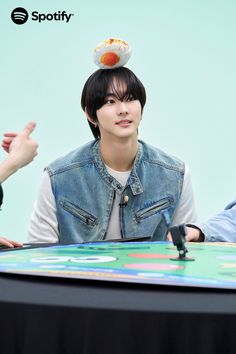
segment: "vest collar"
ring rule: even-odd
[[[121,193],[123,189],[123,186],[113,177],[108,173],[105,165],[101,157],[100,150],[100,140],[98,139],[95,143],[92,148],[92,153],[94,161],[98,171],[109,187],[114,189],[116,192]],[[137,195],[143,193],[143,187],[137,173],[137,169],[140,163],[143,153],[143,148],[141,144],[139,142],[138,147],[138,151],[136,155],[132,170],[130,174],[129,178],[126,185],[130,185],[133,195]]]

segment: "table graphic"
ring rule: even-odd
[[[73,278],[125,282],[155,284],[187,286],[194,287],[217,288],[225,288],[236,289],[236,244],[228,243],[186,243],[188,251],[188,255],[195,260],[191,261],[183,261],[178,259],[178,252],[171,242],[130,242],[128,243],[98,242],[82,244],[49,246],[50,247],[29,248],[0,252],[0,273],[6,273],[47,276],[52,277]]]

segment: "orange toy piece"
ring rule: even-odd
[[[103,64],[107,66],[113,66],[119,62],[120,60],[120,58],[116,53],[112,52],[106,52],[108,53],[104,53],[101,57],[101,59],[100,59]]]

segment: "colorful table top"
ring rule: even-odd
[[[217,288],[225,288],[236,289],[236,244],[228,243],[186,243],[188,251],[188,256],[195,260],[189,261],[178,260],[178,252],[175,246],[169,242],[131,242],[127,243],[100,242],[94,243],[67,245],[59,245],[47,247],[29,248],[0,252],[0,273],[9,273],[41,276],[98,280],[165,285],[173,285],[194,287]]]

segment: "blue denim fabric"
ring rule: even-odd
[[[121,184],[108,173],[100,154],[100,147],[99,140],[95,140],[55,161],[47,167],[51,181],[53,193],[55,197],[59,230],[59,242],[82,242],[100,240],[105,239],[109,220],[116,192],[129,197],[128,204],[120,210],[120,220],[122,238],[153,236],[156,241],[165,239],[167,230],[173,218],[181,194],[184,174],[184,164],[179,160],[139,140],[139,145],[132,171],[124,189]]]
[[[236,199],[230,203],[224,210],[208,220],[206,224],[204,224],[200,227],[205,236],[205,242],[236,242]]]

